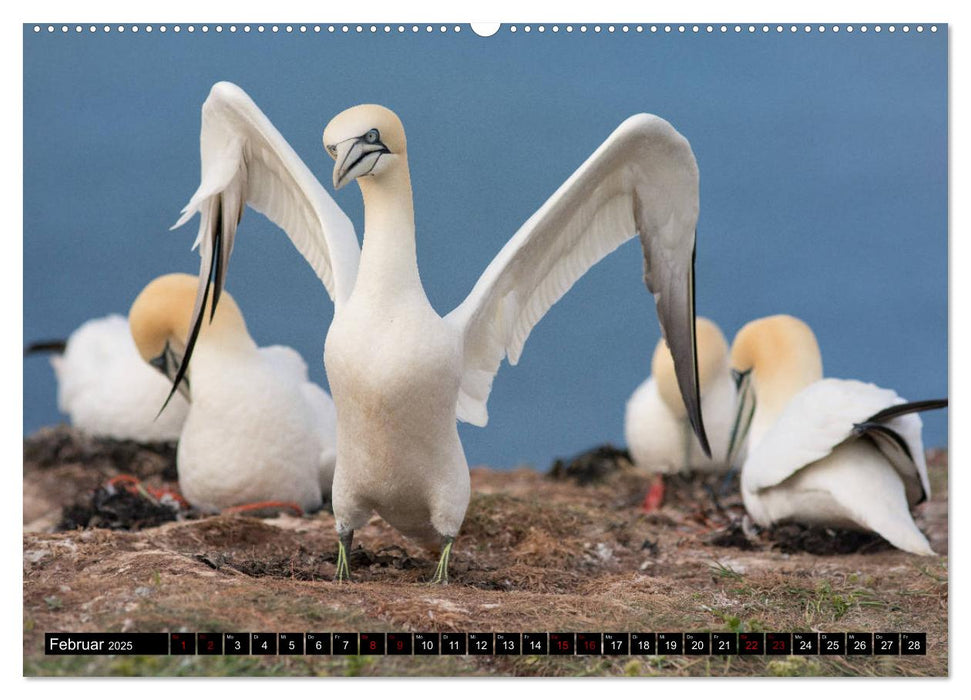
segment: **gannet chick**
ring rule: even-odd
[[[751,321],[736,334],[730,358],[739,383],[738,417],[733,441],[742,442],[748,431],[749,449],[741,471],[741,489],[746,510],[757,523],[764,526],[787,521],[876,532],[896,547],[916,554],[933,555],[930,545],[913,520],[909,508],[930,496],[921,430],[923,421],[914,412],[946,406],[946,400],[907,403],[893,391],[855,380],[822,379],[822,360],[816,338],[808,325],[792,316],[778,315]]]
[[[210,289],[217,300],[245,203],[264,213],[283,229],[321,279],[336,308],[325,344],[324,361],[337,409],[337,461],[332,499],[339,538],[337,580],[349,579],[348,554],[354,532],[375,512],[404,534],[441,551],[433,582],[447,583],[449,555],[469,501],[469,474],[455,421],[487,424],[486,405],[495,373],[505,357],[514,365],[533,326],[588,268],[629,238],[639,234],[645,258],[645,282],[654,295],[662,330],[673,351],[678,380],[694,429],[707,450],[700,408],[695,360],[693,256],[698,207],[698,170],[688,142],[663,119],[641,114],[627,119],[502,248],[463,303],[443,318],[430,306],[418,274],[412,193],[404,128],[395,113],[378,105],[361,105],[337,114],[323,132],[323,145],[334,160],[333,184],[337,189],[356,179],[363,195],[365,214],[363,248],[359,247],[353,225],[252,100],[234,84],[217,83],[204,104],[201,135],[202,181],[176,226],[200,212],[200,276],[190,338],[201,329]],[[182,372],[192,355],[186,351]]]
[[[191,372],[178,382],[191,399],[176,453],[180,490],[187,501],[200,510],[211,512],[238,505],[271,501],[295,503],[305,511],[316,511],[330,492],[335,458],[335,412],[331,399],[323,390],[308,380],[306,365],[294,350],[279,345],[259,349],[248,333],[241,311],[227,292],[211,320],[201,331],[195,345]],[[179,366],[188,343],[189,319],[194,301],[198,279],[186,274],[169,274],[153,280],[136,298],[129,315],[131,333],[142,359],[172,379]],[[161,400],[152,406],[157,412]]]
[[[711,456],[705,455],[693,432],[677,384],[673,359],[665,341],[661,339],[656,345],[651,364],[651,376],[634,391],[627,403],[625,415],[625,437],[630,454],[637,467],[650,473],[701,472],[720,472],[729,468],[726,459],[730,433],[736,406],[736,391],[729,364],[728,345],[718,325],[705,317],[696,317],[696,330],[698,369],[702,411],[712,452]]]
[[[72,426],[91,436],[142,442],[175,442],[178,438],[189,407],[182,396],[175,396],[165,411],[159,415],[158,410],[171,388],[169,381],[144,364],[132,340],[127,320],[116,313],[106,317],[89,320],[77,328],[67,340],[33,344],[26,349],[25,354],[41,351],[55,352],[50,361],[58,381],[58,409],[68,415]]]

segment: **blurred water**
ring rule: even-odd
[[[88,318],[126,310],[142,286],[159,273],[198,270],[198,256],[190,251],[196,223],[174,232],[167,231],[199,182],[199,110],[213,81],[230,79],[245,88],[329,190],[331,164],[319,142],[329,117],[357,102],[380,102],[397,111],[406,126],[415,192],[419,263],[429,299],[442,315],[459,303],[503,243],[625,116],[645,110],[668,119],[691,143],[701,170],[701,211],[697,248],[697,308],[731,335],[750,318],[783,311],[805,318],[818,333],[827,375],[870,380],[912,399],[947,395],[947,29],[934,33],[802,35],[500,34],[484,40],[466,30],[459,35],[221,34],[36,34],[24,28],[24,340],[64,336]],[[608,441],[622,445],[624,401],[646,374],[659,331],[634,243],[627,244],[588,273],[533,331],[518,367],[502,366],[493,387],[488,428],[460,427],[470,464],[549,466],[550,460]],[[314,379],[327,386],[320,357],[333,306],[307,264],[275,227],[250,209],[243,220],[228,280],[257,342],[291,344],[307,358]],[[44,359],[24,360],[24,433],[60,420],[52,371]],[[947,413],[925,414],[925,444],[947,444]],[[334,196],[360,229],[363,223],[359,190],[352,185]]]

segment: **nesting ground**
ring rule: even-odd
[[[631,470],[623,454],[602,450],[576,464],[561,464],[555,477],[526,469],[508,472],[472,469],[472,502],[452,556],[450,586],[427,586],[436,558],[376,519],[357,533],[351,560],[354,583],[333,584],[337,544],[332,515],[326,511],[307,517],[192,516],[166,522],[171,510],[125,493],[96,490],[120,472],[138,474],[149,487],[176,486],[173,449],[91,440],[61,426],[41,431],[24,441],[23,634],[25,675],[712,675],[948,675],[948,557],[926,558],[900,552],[874,537],[790,527],[754,534],[741,528],[742,507],[736,494],[717,498],[717,481],[669,479],[664,505],[649,515],[640,510],[649,480]],[[928,655],[889,657],[660,657],[285,657],[52,657],[43,655],[44,632],[181,631],[197,632],[422,631],[926,631]],[[946,451],[931,451],[929,457],[933,498],[916,509],[917,522],[937,552],[948,552]]]

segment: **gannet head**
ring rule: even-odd
[[[129,325],[134,342],[143,360],[167,376],[170,380],[174,380],[186,350],[190,319],[194,307],[198,284],[198,278],[189,274],[173,273],[156,278],[145,287],[135,300],[129,312]],[[224,293],[211,324],[204,324],[200,336],[211,340],[232,339],[242,336],[249,338],[243,318],[237,305],[228,293]],[[204,313],[210,313],[211,298]],[[180,381],[179,389],[185,392],[185,388]]]
[[[787,315],[775,315],[754,320],[745,325],[736,335],[731,348],[730,361],[738,392],[736,420],[733,426],[729,450],[729,463],[732,462],[754,422],[759,427],[752,431],[754,441],[771,425],[795,394],[811,384],[822,379],[823,373],[821,355],[816,337],[809,325],[797,318]]]
[[[394,162],[406,156],[406,142],[404,130],[400,120],[394,112],[380,105],[366,104],[349,108],[333,118],[323,132],[323,145],[334,160],[333,183],[335,189],[339,189],[354,179],[365,176],[378,178],[391,167]]]
[[[736,335],[732,345],[731,354],[731,368],[738,373],[753,372],[756,388],[785,388],[789,393],[787,398],[811,383],[822,378],[822,360],[817,340],[812,330],[804,321],[789,315],[775,315],[754,320],[745,325]]]
[[[696,318],[695,328],[697,349],[697,359],[700,393],[703,397],[710,384],[720,371],[724,371],[727,362],[728,348],[727,342],[719,327],[712,321],[700,316]],[[676,417],[684,419],[687,415],[675,372],[673,359],[666,342],[663,338],[657,344],[652,360],[652,375],[655,379],[658,392],[664,402]]]

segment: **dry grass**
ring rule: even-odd
[[[49,508],[32,507],[24,538],[24,672],[29,675],[641,675],[714,676],[785,675],[947,676],[948,558],[927,559],[900,552],[870,538],[849,554],[784,553],[777,535],[762,535],[751,542],[730,537],[741,512],[736,498],[713,502],[704,482],[680,479],[670,482],[664,507],[649,516],[638,511],[647,480],[622,467],[597,484],[582,487],[569,480],[555,481],[531,471],[497,472],[473,469],[473,500],[453,553],[452,584],[445,588],[424,584],[434,570],[434,557],[375,519],[357,534],[351,560],[354,584],[334,584],[336,541],[332,516],[257,518],[228,515],[169,523],[135,532],[93,529],[56,533],[43,531],[56,521],[60,507],[121,465],[98,467],[94,477],[77,462],[25,462],[25,498]],[[44,657],[44,631],[925,631],[929,654],[918,657],[444,657]],[[930,455],[935,498],[918,509],[918,521],[937,551],[947,552],[946,453]],[[172,475],[156,464],[143,474],[156,486]]]

